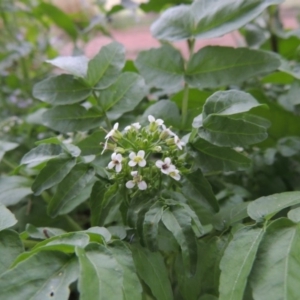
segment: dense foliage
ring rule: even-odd
[[[0,101],[0,299],[71,299],[92,300],[97,299],[220,300],[293,300],[299,298],[300,266],[300,118],[299,114],[300,94],[300,30],[284,30],[281,22],[278,7],[284,0],[197,0],[193,1],[151,0],[139,7],[146,12],[161,12],[151,27],[152,35],[161,42],[161,47],[141,52],[134,62],[125,60],[125,47],[115,41],[106,45],[90,60],[80,53],[78,44],[93,35],[94,25],[71,17],[50,4],[28,0],[16,6],[7,1],[2,4],[1,18],[4,34],[0,36],[0,46],[4,54],[0,55],[1,88]],[[60,57],[46,36],[53,22],[62,29],[74,45],[74,56]],[[196,40],[222,36],[236,30],[243,36],[244,47],[207,46],[195,52]],[[118,5],[107,11],[101,10],[110,18],[119,11],[136,4],[124,1],[124,6]],[[187,58],[172,43],[185,40],[189,51]],[[106,27],[101,23],[98,28],[107,33]]]

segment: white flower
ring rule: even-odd
[[[110,169],[113,169],[115,167],[116,172],[119,173],[122,169],[122,156],[121,154],[113,153],[111,156],[111,161],[108,165],[109,170]]]
[[[174,179],[178,181],[179,181],[181,177],[179,173],[179,170],[176,169],[174,165],[169,171],[168,175],[172,177]]]
[[[145,190],[147,189],[147,185],[145,181],[142,180],[142,176],[138,175],[138,172],[136,171],[132,171],[131,174],[133,177],[134,178],[126,183],[126,187],[129,189],[132,189],[137,183],[138,188],[141,190]]]
[[[182,150],[182,146],[186,145],[185,144],[185,143],[181,141],[177,135],[175,135],[174,140],[174,142],[179,149]]]
[[[162,173],[167,174],[169,174],[170,170],[171,170],[176,167],[175,166],[171,164],[171,159],[168,157],[166,157],[163,162],[160,160],[156,161],[155,165],[159,168],[160,168]]]
[[[136,154],[135,152],[131,152],[129,156],[130,160],[131,159],[128,164],[129,166],[133,167],[137,165],[137,163],[140,167],[144,167],[146,164],[146,160],[144,159],[145,153],[145,151],[141,150]]]
[[[131,129],[138,131],[141,127],[141,125],[137,122],[135,123],[130,124],[132,125],[127,126],[124,128],[125,132],[129,131]]]
[[[170,136],[175,136],[177,135],[173,132],[163,124],[161,125],[163,130],[162,131],[160,135],[160,139],[164,140],[165,139],[169,137]]]
[[[119,123],[115,123],[112,130],[105,136],[105,139],[108,139],[113,136],[118,129]]]
[[[113,136],[117,131],[118,129],[119,123],[115,123],[112,130],[109,132],[108,133],[105,137],[105,141],[106,139],[104,147],[101,153],[102,155],[107,148],[107,145],[109,138]]]
[[[158,126],[162,125],[164,122],[162,119],[155,119],[151,114],[150,116],[149,114],[148,119],[150,123],[154,123]]]

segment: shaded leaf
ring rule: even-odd
[[[48,78],[35,84],[33,88],[33,96],[38,99],[44,102],[54,105],[65,105],[77,103],[86,99],[91,93],[91,89],[80,81],[71,75],[63,74],[58,76]]]
[[[104,300],[111,299],[122,300],[123,298],[122,291],[123,271],[110,251],[103,246],[98,244],[89,244],[85,249],[78,247],[76,249],[76,253],[78,257],[80,265],[80,275],[78,285],[81,300],[88,300],[95,299]]]
[[[161,47],[140,52],[135,62],[136,67],[144,78],[149,87],[153,87],[162,88],[166,90],[170,89],[173,90],[179,90],[183,88],[184,75],[184,61],[179,51],[173,47],[169,45],[165,45]]]
[[[69,285],[77,279],[78,275],[78,266],[77,261],[68,255],[57,252],[40,252],[20,263],[0,276],[0,288],[1,292],[0,299],[47,299],[68,300],[70,292]]]
[[[144,80],[141,76],[135,73],[126,72],[121,74],[114,83],[100,93],[99,102],[101,103],[101,107],[107,112],[108,117],[112,120],[116,120],[123,114],[134,109],[140,102],[143,99],[147,92]]]
[[[17,204],[20,201],[27,196],[33,193],[30,187],[32,183],[32,180],[21,176],[10,176],[8,177],[1,177],[0,180],[0,203],[5,205],[8,206]]]
[[[19,145],[19,144],[6,141],[2,140],[0,140],[0,161],[1,161],[5,153],[14,149],[18,147]]]
[[[21,254],[24,250],[23,244],[17,232],[10,230],[4,230],[0,232],[0,254],[1,252],[0,259],[0,275],[6,271],[17,257],[17,256]],[[1,210],[1,205],[0,208]]]
[[[54,217],[60,214],[64,214],[70,212],[74,207],[74,199],[79,196],[83,189],[87,187],[94,176],[95,172],[94,170],[89,168],[89,166],[82,164],[77,164],[71,171],[60,183],[58,186],[55,194],[51,200],[48,206],[48,213],[53,217]]]
[[[258,222],[271,219],[274,215],[283,209],[293,205],[300,204],[300,192],[296,191],[294,192],[287,192],[281,193],[259,198],[249,204],[247,210],[249,216],[254,220]]]
[[[116,42],[113,42],[106,46],[103,46],[99,52],[94,58],[89,61],[86,79],[87,83],[91,86],[95,86],[97,83],[97,87],[103,89],[107,87],[113,83],[121,71],[125,64],[125,50],[124,46]]]
[[[223,172],[242,170],[249,168],[251,164],[251,160],[247,157],[230,148],[216,146],[201,138],[197,138],[197,140],[192,143],[192,148],[198,150],[189,153],[194,159],[194,161],[201,170],[205,173],[210,173],[222,171]]]
[[[168,276],[168,272],[165,266],[164,260],[162,256],[159,252],[151,252],[147,249],[136,244],[131,246],[133,258],[136,268],[138,274],[141,278],[150,288],[152,293],[156,299],[165,300],[170,300],[174,299],[170,282]]]
[[[34,182],[33,181],[32,189],[35,194],[36,195],[40,195],[44,190],[48,189],[61,182],[65,177],[71,170],[75,165],[76,163],[75,159],[71,160],[67,158],[66,159],[60,158],[56,159],[53,159],[49,161],[36,178]]]
[[[8,209],[4,205],[0,204],[0,231],[13,226],[17,223],[17,221],[13,213]]]
[[[191,58],[188,63],[185,78],[186,82],[193,87],[202,88],[214,88],[242,82],[252,77],[263,73],[267,73],[275,70],[280,66],[280,61],[276,55],[270,52],[245,48],[237,48],[213,46],[208,46],[201,49],[195,54]]]
[[[60,132],[65,133],[77,131],[86,131],[90,129],[95,128],[99,126],[103,120],[103,113],[94,108],[87,110],[83,107],[79,105],[73,104],[75,105],[58,106],[48,110],[43,114],[43,121],[44,125]]]
[[[245,25],[258,16],[270,5],[280,4],[284,0],[269,0],[241,1],[236,2],[233,4],[231,0],[217,0],[213,1],[209,0],[198,0],[189,5],[181,5],[168,9],[161,15],[159,19],[152,24],[151,29],[152,35],[156,38],[162,40],[174,41],[192,38],[211,38],[218,37],[237,29]]]
[[[253,298],[257,300],[271,299],[278,300],[298,299],[299,289],[298,283],[300,279],[300,275],[299,271],[300,265],[300,255],[299,251],[300,243],[300,227],[288,219],[282,218],[273,222],[268,226],[260,246],[256,260],[251,273],[250,281],[253,293]]]
[[[264,229],[258,228],[254,229],[250,227],[246,227],[237,231],[227,247],[220,263],[221,274],[220,279],[220,295],[219,300],[243,300],[244,293],[247,283],[248,277],[251,271],[259,245],[264,233]]]

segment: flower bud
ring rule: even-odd
[[[166,140],[166,144],[172,146],[170,145],[175,145],[174,138],[170,138]]]
[[[151,149],[151,150],[155,152],[159,152],[158,153],[162,151],[162,147],[160,146],[156,146]]]
[[[114,150],[114,152],[124,154],[125,153],[125,149],[121,147],[116,147]]]

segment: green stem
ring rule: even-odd
[[[184,93],[182,103],[182,122],[181,126],[183,129],[185,125],[187,120],[188,106],[189,89],[189,86],[186,82],[184,88]]]
[[[5,158],[2,158],[2,162],[9,167],[14,170],[17,166],[15,165]]]
[[[69,215],[64,215],[64,217],[68,223],[70,227],[71,227],[73,231],[81,231],[83,230],[80,225],[73,220]]]
[[[182,121],[181,126],[183,129],[187,121],[188,106],[189,94],[189,87],[188,83],[185,83],[184,88],[184,92],[182,102]],[[195,43],[195,39],[190,39],[186,42],[188,43],[189,55],[189,59],[187,60],[190,60],[193,54],[194,50]]]
[[[24,247],[28,249],[29,248],[33,248],[35,246],[39,243],[39,241],[29,240],[24,240],[22,241],[24,246]]]
[[[98,98],[95,92],[95,91],[92,92],[94,97],[102,110],[105,120],[107,126],[110,131],[112,128],[112,126],[110,120],[109,120],[105,111],[103,107],[100,102],[99,100],[98,102]]]

